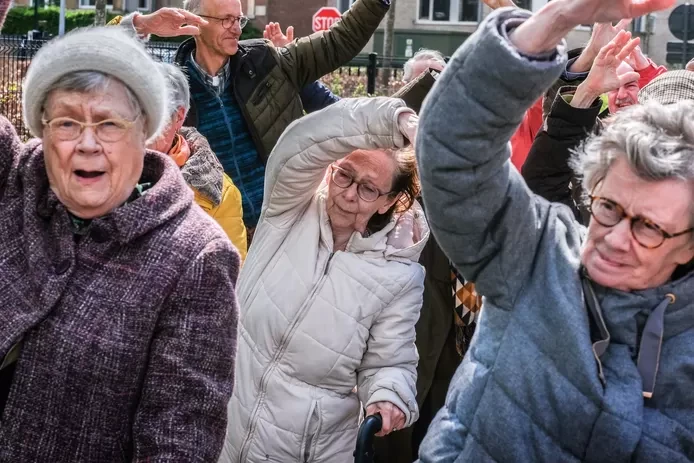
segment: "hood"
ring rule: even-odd
[[[669,339],[694,328],[694,272],[690,272],[681,278],[669,282],[659,287],[641,291],[625,292],[603,287],[593,283],[596,294],[600,302],[607,327],[613,339],[630,346],[636,346],[641,331],[646,319],[657,306],[671,294],[675,297],[675,302],[668,306],[664,314],[663,333],[663,339]]]
[[[190,127],[183,127],[179,132],[187,142],[190,149],[190,155],[185,165],[181,168],[181,172],[187,184],[203,196],[210,200],[216,208],[220,204],[222,197],[224,172],[223,167],[215,154],[212,150],[206,138],[194,128]]]
[[[389,223],[381,230],[365,237],[360,232],[354,232],[347,245],[346,251],[371,257],[379,257],[394,261],[398,261],[409,264],[418,262],[420,255],[430,236],[429,226],[422,208],[416,201],[411,209],[401,214],[394,214]],[[320,209],[322,238],[331,250],[333,245],[333,238],[326,206],[326,196],[327,188],[321,188],[317,195],[317,201]]]

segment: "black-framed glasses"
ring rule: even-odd
[[[104,142],[113,143],[120,141],[126,133],[135,123],[139,119],[140,114],[133,120],[128,120],[112,118],[93,123],[82,122],[68,117],[60,117],[49,120],[42,119],[43,125],[48,127],[51,134],[61,141],[73,141],[79,138],[87,127],[94,128],[96,137]]]
[[[245,16],[235,16],[231,15],[223,18],[212,16],[198,14],[201,18],[212,19],[221,22],[223,27],[230,30],[237,21],[241,30],[248,24],[249,18]]]
[[[625,219],[630,220],[630,227],[632,235],[637,242],[645,248],[652,249],[660,247],[666,240],[681,236],[694,231],[694,227],[680,232],[672,234],[665,231],[658,225],[648,219],[637,216],[632,216],[626,213],[623,207],[614,201],[600,196],[590,196],[590,211],[593,218],[601,225],[607,227],[614,227]]]
[[[345,170],[334,164],[331,165],[332,171],[332,181],[339,187],[345,189],[349,188],[353,183],[357,183],[357,195],[363,200],[367,202],[375,202],[379,197],[391,194],[393,191],[383,193],[375,187],[366,183],[357,182],[351,174]]]

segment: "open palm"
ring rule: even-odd
[[[620,65],[634,50],[640,42],[639,38],[631,39],[631,33],[622,30],[611,42],[601,49],[585,82],[586,86],[597,94],[603,94],[617,89],[630,82],[638,80],[639,74],[635,72],[628,72],[618,76],[617,69]]]

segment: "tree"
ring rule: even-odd
[[[106,23],[106,0],[95,0],[95,11],[94,26],[104,26]]]
[[[391,63],[394,52],[394,32],[395,12],[396,0],[391,0],[390,7],[386,17],[386,22],[384,32],[383,63],[381,73],[382,84],[385,88],[388,86],[391,74]]]

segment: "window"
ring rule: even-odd
[[[79,6],[80,8],[91,9],[95,8],[95,6],[96,0],[79,0]],[[113,0],[106,0],[106,8],[109,9],[113,9]]]
[[[151,0],[138,0],[138,10],[143,11],[150,11],[151,9]],[[108,3],[109,0],[107,0]]]
[[[479,0],[419,0],[419,7],[418,20],[423,21],[450,22],[478,22]]]
[[[343,13],[347,11],[356,0],[338,0],[338,9]]]

